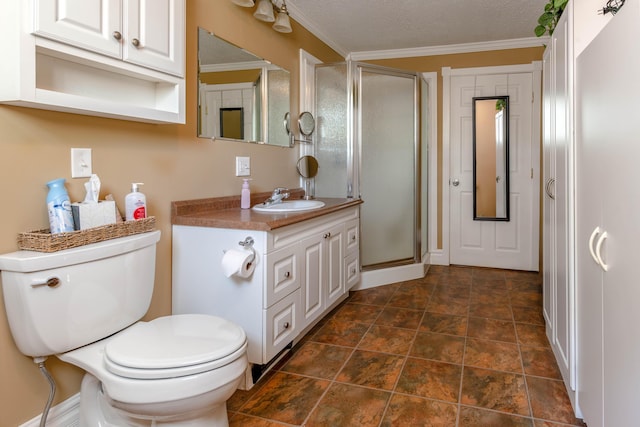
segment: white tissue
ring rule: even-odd
[[[223,272],[226,277],[237,276],[241,278],[249,278],[255,269],[255,261],[253,252],[245,250],[230,249],[225,251],[221,264]]]
[[[86,195],[83,203],[98,203],[99,195],[101,184],[99,177],[95,174],[92,174],[88,182],[84,184],[86,191]]]

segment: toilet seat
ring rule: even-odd
[[[106,369],[115,375],[135,379],[157,379],[172,378],[196,374],[216,369],[234,361],[246,350],[246,335],[242,328],[224,319],[210,315],[186,314],[161,317],[148,322],[140,322],[119,333],[105,345],[103,359]]]

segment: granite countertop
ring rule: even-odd
[[[307,211],[280,213],[270,213],[258,212],[251,209],[240,209],[240,196],[229,196],[224,197],[178,201],[171,202],[171,219],[173,225],[177,225],[222,228],[269,231],[361,204],[362,199],[344,198],[317,198],[325,203],[324,207]],[[251,206],[262,202],[271,196],[271,192],[252,194],[251,199]],[[304,194],[303,189],[290,190],[290,199],[301,199]]]

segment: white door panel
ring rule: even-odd
[[[535,197],[534,186],[538,184],[532,179],[532,168],[538,169],[538,165],[532,164],[532,73],[453,76],[451,80],[451,127],[450,162],[451,166],[450,207],[450,263],[456,264],[528,270],[536,270],[538,266],[537,253],[538,226],[534,223],[534,210],[538,208],[538,201]],[[477,96],[494,96],[509,94],[509,151],[510,221],[473,221],[473,138],[472,97]],[[454,180],[458,180],[458,185],[454,185]]]

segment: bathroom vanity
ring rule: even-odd
[[[185,313],[213,314],[229,320],[241,326],[246,332],[249,343],[247,353],[252,371],[246,382],[246,388],[250,388],[284,349],[289,348],[329,311],[346,298],[349,290],[359,281],[359,205],[363,201],[354,199],[319,199],[326,203],[324,207],[295,213],[263,213],[239,208],[240,199],[232,197],[172,202],[173,246],[172,301],[174,314]],[[255,250],[255,269],[249,277],[244,278],[237,275],[226,277],[221,264],[225,251],[230,249]],[[269,193],[252,196],[252,205],[267,198]],[[253,240],[252,248],[239,246],[246,240]],[[292,193],[292,198],[300,196]]]

